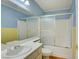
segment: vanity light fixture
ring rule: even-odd
[[[28,0],[19,0],[25,4],[25,5],[30,6],[30,4]]]
[[[28,0],[26,0],[24,4],[28,6],[30,6],[30,4]]]
[[[19,1],[24,2],[26,0],[21,0]]]

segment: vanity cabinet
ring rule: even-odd
[[[25,59],[42,59],[42,48],[41,47],[39,48],[29,55],[28,57],[24,58]]]
[[[42,52],[40,55],[35,58],[37,59],[42,59]]]

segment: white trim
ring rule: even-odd
[[[35,16],[24,18],[20,18],[23,19],[34,18],[38,18],[43,17],[52,16],[56,17],[55,16],[63,15],[70,14],[72,15],[74,13],[60,13],[62,14],[58,13],[60,14],[55,14],[47,15]]]
[[[59,11],[62,10],[69,10],[71,8],[63,8],[61,9],[57,9],[53,10],[43,11],[47,13],[48,12],[58,11],[59,10]]]
[[[41,16],[41,17],[52,16],[56,16],[68,14],[73,14],[71,13],[64,13],[60,14],[48,15]]]

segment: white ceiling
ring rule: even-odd
[[[72,0],[35,0],[37,3],[44,11],[45,12],[57,10],[70,9],[70,8],[72,4]]]

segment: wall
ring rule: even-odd
[[[37,16],[42,15],[44,14],[44,12],[34,0],[29,0],[30,6],[30,7],[21,2],[21,1],[18,0],[16,1],[22,4],[32,11],[35,17],[36,16],[39,15]]]
[[[5,43],[9,41],[17,40],[18,39],[17,34],[17,28],[16,30],[17,24],[17,20],[20,18],[24,18],[25,17],[26,19],[27,15],[21,13],[10,8],[3,5],[1,5],[1,40],[4,44]]]
[[[72,35],[72,50],[73,56],[72,54],[73,58],[74,59],[76,58],[77,44],[77,40],[76,42],[77,38],[75,37],[77,37],[76,33],[77,35],[76,31],[77,33],[76,29],[77,31],[76,26],[77,16],[76,12],[77,14],[76,8],[77,10],[76,6],[77,8],[77,2],[76,4],[77,0],[73,0],[72,5],[72,10],[71,10],[73,14],[73,22]]]
[[[73,58],[73,59],[77,58],[76,57],[77,46],[75,45],[77,44],[76,41],[76,27],[73,27],[72,30],[72,50],[73,56],[72,54]]]

